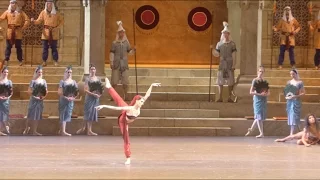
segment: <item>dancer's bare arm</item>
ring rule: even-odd
[[[132,106],[124,106],[120,107],[107,105],[101,105],[94,107],[98,110],[101,110],[102,108],[106,108],[114,110],[126,110],[127,111],[132,109]]]
[[[157,87],[161,86],[161,83],[152,83],[150,87],[146,93],[144,97],[145,102],[151,94],[153,86]]]

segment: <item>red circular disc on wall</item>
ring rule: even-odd
[[[212,16],[209,10],[203,7],[196,7],[189,12],[188,17],[188,23],[191,28],[196,31],[203,31],[210,27],[210,26],[212,22]]]
[[[137,11],[135,15],[135,19],[138,26],[143,29],[148,30],[155,28],[159,22],[159,14],[158,12],[153,6],[149,5],[143,5],[145,6],[141,6]]]

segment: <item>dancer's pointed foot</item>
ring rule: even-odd
[[[43,135],[37,132],[33,132],[32,135],[37,136],[41,136]]]
[[[10,133],[10,127],[8,126],[6,126],[6,130],[9,135]]]
[[[30,127],[28,127],[23,131],[23,135],[25,135],[29,133]]]
[[[83,128],[79,129],[76,133],[76,134],[80,134],[84,132],[85,130],[85,128]]]
[[[91,131],[90,130],[87,134],[87,135],[92,136],[97,136],[98,134]]]
[[[108,78],[106,76],[105,81],[105,87],[109,89],[110,88],[112,87]]]
[[[275,142],[285,142],[285,140],[283,139],[276,139]]]
[[[265,135],[261,134],[257,136],[255,137],[257,138],[263,138],[264,136]]]
[[[125,165],[130,165],[131,163],[130,157],[129,159],[128,157],[125,163]]]
[[[0,132],[0,136],[6,136],[8,135],[2,132]]]
[[[66,132],[61,132],[61,135],[64,136],[70,136],[72,135]]]
[[[222,98],[220,98],[215,102],[223,102]]]
[[[247,136],[252,132],[252,129],[250,128],[248,128],[248,132],[244,135]]]

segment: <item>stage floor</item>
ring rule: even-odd
[[[320,146],[305,147],[296,145],[294,141],[286,143],[275,143],[273,138],[257,139],[253,137],[141,137],[131,137],[132,155],[131,166],[124,166],[123,146],[121,137],[105,136],[90,137],[84,136],[62,137],[55,136],[37,137],[10,136],[12,137],[0,137],[1,145],[0,152],[1,156],[0,179],[92,179],[197,179],[201,178],[208,179],[256,179],[260,178],[303,179],[319,178]]]

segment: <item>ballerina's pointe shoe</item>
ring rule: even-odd
[[[36,136],[41,136],[43,135],[37,132],[33,132],[33,135]]]
[[[72,136],[72,135],[66,132],[61,131],[61,136]]]
[[[131,163],[130,157],[129,159],[128,157],[125,163],[125,165],[130,165]]]
[[[9,135],[10,133],[10,127],[8,126],[6,126],[6,130]]]
[[[83,128],[79,129],[76,133],[76,134],[80,134],[84,132],[85,130],[86,129]]]
[[[248,128],[248,132],[244,135],[247,136],[252,132],[252,129],[250,128]]]
[[[25,135],[29,133],[30,127],[28,127],[24,130],[23,135]]]
[[[105,87],[107,88],[111,88],[111,86],[110,82],[108,78],[105,78]]]
[[[261,134],[257,136],[255,137],[257,138],[263,138],[264,136],[265,135]]]
[[[88,132],[87,135],[92,136],[97,136],[98,134],[91,131],[92,132]]]

